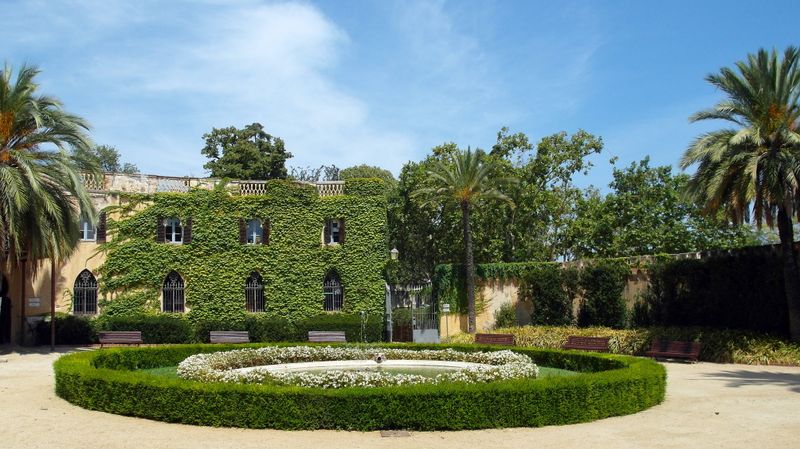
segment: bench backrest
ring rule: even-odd
[[[609,349],[609,337],[594,337],[572,336],[568,336],[567,342],[563,347],[567,349],[576,349],[596,351],[607,352]]]
[[[514,335],[510,334],[475,334],[475,343],[482,344],[514,345],[515,345],[515,339]]]
[[[210,343],[250,343],[249,332],[247,331],[210,331]]]
[[[699,342],[689,341],[679,341],[659,340],[657,339],[652,341],[651,346],[651,351],[655,352],[681,354],[699,356],[701,345]]]
[[[142,343],[142,336],[141,331],[99,331],[99,341],[102,343]]]
[[[346,337],[344,331],[308,331],[308,342],[346,342]]]

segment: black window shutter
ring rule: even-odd
[[[106,241],[107,220],[106,216],[106,212],[100,212],[98,218],[98,222],[96,230],[96,241],[99,243],[105,243]]]
[[[329,244],[331,240],[331,222],[330,218],[325,220],[324,229],[324,244]]]
[[[339,229],[340,235],[339,242],[340,244],[344,244],[345,240],[345,220],[346,219],[342,218],[339,220],[339,224],[340,230]]]
[[[192,242],[192,217],[190,216],[187,220],[185,226],[183,230],[184,235],[183,236],[183,242],[184,244],[188,244]]]
[[[246,223],[244,219],[240,218],[238,223],[239,229],[239,243],[241,244],[245,244],[247,236],[246,235]]]
[[[270,230],[270,220],[271,219],[267,218],[262,221],[262,232],[263,236],[262,240],[262,244],[266,245],[269,244]]]
[[[163,243],[166,241],[165,228],[164,220],[161,216],[157,217],[156,242],[159,243]]]

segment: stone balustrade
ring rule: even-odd
[[[119,192],[142,193],[173,192],[187,192],[193,188],[211,190],[222,181],[214,178],[176,177],[155,175],[133,174],[107,173],[97,176],[83,172],[82,176],[85,187],[92,192]],[[227,185],[233,192],[243,195],[261,195],[266,193],[266,181],[246,180],[232,181]],[[323,181],[314,183],[305,183],[315,185],[320,197],[340,195],[344,195],[344,181]]]

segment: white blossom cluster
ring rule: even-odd
[[[295,346],[291,347],[266,347],[192,355],[178,365],[178,375],[185,379],[210,382],[249,383],[267,383],[324,388],[396,386],[414,384],[433,384],[445,382],[464,382],[468,383],[487,382],[517,378],[535,378],[538,374],[538,367],[526,356],[507,350],[487,352],[461,352],[450,349],[438,350],[413,350],[386,348],[311,346]],[[342,360],[373,360],[379,353],[389,359],[402,360],[431,360],[469,362],[485,365],[438,374],[434,377],[376,371],[350,371],[333,369],[322,372],[282,371],[271,371],[263,367],[267,365],[306,362]],[[239,372],[236,368],[257,367],[251,370]]]

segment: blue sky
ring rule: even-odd
[[[5,21],[0,30],[0,57],[15,67],[24,62],[40,66],[42,91],[60,97],[68,110],[90,120],[94,141],[115,146],[145,173],[204,176],[201,135],[212,128],[261,122],[271,134],[284,138],[295,166],[332,164],[342,167],[363,163],[385,167],[397,174],[405,161],[422,159],[433,146],[452,140],[462,146],[491,147],[500,126],[527,133],[533,140],[563,130],[571,132],[581,128],[603,137],[607,147],[590,175],[579,183],[606,186],[610,180],[609,158],[617,155],[621,166],[649,155],[656,164],[675,164],[692,138],[715,124],[688,124],[687,116],[721,98],[702,78],[758,49],[800,44],[792,2],[680,1],[597,1],[575,2],[521,1],[264,1],[250,0],[187,2],[129,1],[0,1]]]

